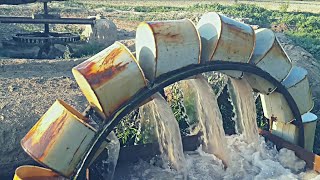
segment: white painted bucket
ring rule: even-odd
[[[136,34],[136,55],[140,65],[142,68],[148,80],[152,81],[156,78],[168,72],[193,64],[198,64],[200,60],[201,47],[199,35],[193,23],[188,19],[181,20],[160,21],[150,22],[143,22],[138,26]]]
[[[224,16],[217,13],[212,12],[203,15],[197,25],[198,30],[201,38],[202,48],[201,58],[201,62],[218,60],[227,61],[237,62],[248,63],[252,55],[253,50],[255,46],[255,35],[254,31],[251,26],[234,20]],[[237,78],[241,78],[244,73],[237,71],[231,71],[221,71],[224,73],[232,77]]]
[[[291,61],[285,52],[282,48],[271,29],[259,29],[255,31],[256,35],[256,46],[254,50],[253,54],[250,60],[250,63],[254,64],[258,67],[267,72],[273,77],[280,82],[284,80],[288,75],[292,67]],[[264,94],[269,94],[277,88],[273,84],[255,75],[245,73],[245,77],[249,82],[252,88]]]
[[[313,99],[312,101],[312,96],[307,77],[307,71],[300,67],[293,67],[288,76],[282,83],[286,87],[296,103],[300,112],[300,114],[304,114],[308,112],[313,108],[314,104]],[[264,112],[265,117],[269,118],[273,117],[282,122],[286,123],[292,121],[294,117],[288,104],[283,95],[277,92],[274,92],[268,95],[261,94],[261,99],[262,105]]]
[[[135,58],[132,54],[123,44],[117,42],[115,43],[91,58],[78,65],[72,69],[73,74],[80,88],[92,107],[104,118],[109,117],[118,108],[126,102],[141,89],[146,86],[146,81],[143,73]]]

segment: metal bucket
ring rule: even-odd
[[[248,63],[252,55],[255,45],[255,35],[254,31],[251,26],[245,24],[234,20],[224,16],[217,13],[212,12],[203,15],[197,25],[198,30],[201,38],[202,48],[201,58],[201,62],[217,60],[237,62]],[[224,73],[232,77],[237,78],[241,78],[243,73],[238,71],[221,71]]]
[[[200,60],[201,47],[199,35],[194,25],[191,21],[187,19],[181,20],[162,21],[148,22],[143,22],[138,26],[136,34],[136,55],[140,65],[142,68],[148,80],[152,81],[156,78],[165,73],[193,64],[198,64]]]
[[[250,63],[254,64],[263,70],[267,72],[273,77],[279,81],[283,81],[288,75],[292,67],[291,61],[279,43],[272,30],[266,29],[259,29],[255,31],[256,35],[256,46],[254,50],[253,54],[250,60]],[[245,77],[249,82],[252,88],[264,94],[269,94],[274,91],[276,87],[267,81],[255,75],[250,75],[252,74],[245,73]]]
[[[61,100],[57,100],[25,136],[21,141],[22,148],[36,161],[66,177],[70,177],[78,164],[85,154],[87,149],[94,137],[96,130],[88,124],[87,118],[86,118],[70,106]],[[96,158],[108,144],[105,141],[97,153]]]
[[[67,180],[56,173],[48,169],[36,166],[26,165],[24,166],[18,167],[15,172],[15,174],[13,180]]]
[[[292,143],[297,144],[298,144],[298,140],[299,130],[296,126],[290,123],[285,123],[277,121],[272,123],[272,134],[274,134]],[[304,128],[305,136],[305,149],[306,149],[312,152],[313,150],[315,132],[317,121],[317,117],[315,114],[311,113],[307,113],[302,115],[302,119]]]
[[[304,114],[308,112],[313,108],[314,104],[313,99],[312,101],[312,96],[307,77],[307,71],[300,67],[293,67],[288,76],[282,83],[286,87],[293,98],[297,104],[300,114]],[[264,112],[265,117],[269,118],[273,117],[282,122],[286,123],[292,121],[294,117],[288,104],[283,95],[277,92],[273,92],[272,94],[266,95],[261,94],[261,99],[262,105]]]
[[[146,86],[146,81],[144,75],[135,58],[130,51],[122,44],[117,42],[107,48],[91,58],[78,65],[72,69],[73,74],[80,88],[92,107],[103,117],[106,118],[142,88]]]

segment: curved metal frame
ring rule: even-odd
[[[285,87],[268,73],[264,71],[258,67],[252,64],[246,63],[233,62],[221,61],[209,61],[201,64],[193,64],[167,73],[160,76],[153,82],[152,82],[146,87],[142,89],[133,96],[127,103],[123,105],[108,118],[103,122],[108,122],[102,126],[104,127],[100,127],[96,134],[94,142],[92,142],[90,147],[88,148],[85,156],[79,164],[75,173],[71,179],[82,179],[82,177],[85,177],[85,172],[89,164],[92,160],[95,153],[107,136],[121,120],[125,115],[129,113],[146,100],[152,95],[167,86],[171,84],[197,74],[212,71],[231,70],[240,71],[248,73],[254,74],[268,81],[277,87],[276,91],[282,94],[285,98],[295,118],[295,121],[291,122],[299,128],[299,137],[298,142],[299,146],[304,147],[304,128],[302,123],[302,119],[298,108],[296,103],[291,95]]]

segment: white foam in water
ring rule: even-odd
[[[258,139],[258,144],[255,145],[247,143],[243,135],[234,135],[227,137],[228,148],[231,150],[229,155],[231,163],[227,169],[224,169],[224,166],[221,160],[215,156],[204,152],[200,147],[197,151],[185,152],[185,154],[187,165],[185,172],[179,172],[168,168],[164,169],[150,164],[149,162],[141,161],[130,168],[127,178],[131,179],[148,180],[146,179],[162,180],[175,179],[179,180],[181,179],[196,180],[200,179],[205,180],[229,179],[233,180],[248,179],[248,180],[255,179],[259,180],[262,179],[285,179],[283,180],[292,179],[320,179],[315,172],[300,172],[304,171],[305,165],[303,161],[298,159],[290,150],[283,149],[279,154],[276,149],[266,144],[263,138]],[[288,158],[286,162],[282,160]]]
[[[176,170],[171,169],[167,166],[158,165],[156,157],[151,162],[141,161],[126,170],[126,176],[121,178],[117,177],[114,179],[165,180],[172,179],[205,180],[228,179],[226,180],[278,179],[309,179],[320,180],[320,175],[312,171],[304,172],[305,168],[305,162],[297,158],[291,150],[283,149],[279,152],[272,146],[266,144],[263,138],[258,136],[258,129],[256,123],[256,114],[254,101],[251,89],[247,82],[240,80],[232,80],[234,105],[236,105],[238,122],[240,123],[242,134],[229,136],[226,137],[218,130],[222,128],[220,121],[211,121],[221,117],[215,101],[209,101],[210,98],[205,90],[207,87],[200,81],[195,82],[195,87],[201,96],[198,100],[197,108],[203,113],[199,121],[205,129],[207,138],[204,144],[205,153],[201,147],[196,151],[182,153],[181,139],[178,127],[171,110],[164,100],[165,99],[157,98],[153,101],[154,116],[157,121],[158,127],[158,138],[163,154],[166,154]],[[224,153],[228,158],[228,165],[226,169],[222,161],[223,157],[216,151],[217,147],[211,147],[214,151],[208,151],[208,146],[220,146],[226,143],[227,147],[222,149],[229,149]],[[211,153],[215,153],[217,156]]]

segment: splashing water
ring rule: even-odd
[[[230,163],[227,169],[224,169],[224,166],[221,160],[214,155],[205,153],[200,146],[197,151],[185,152],[186,162],[186,167],[185,172],[180,172],[167,168],[163,168],[152,165],[148,162],[142,161],[128,167],[125,171],[125,176],[118,176],[114,177],[117,179],[150,180],[148,179],[159,180],[175,179],[178,180],[182,179],[195,180],[218,180],[226,179],[230,180],[255,179],[259,180],[262,179],[312,179],[320,179],[320,174],[319,176],[313,171],[303,173],[305,165],[304,161],[300,160],[294,155],[292,151],[285,149],[279,152],[274,148],[266,143],[262,137],[258,139],[257,144],[247,143],[244,135],[233,135],[226,137],[226,141],[230,150],[229,156],[230,158]],[[286,162],[282,161],[286,157]]]
[[[256,121],[257,118],[256,111],[255,101],[253,95],[252,89],[248,82],[244,79],[239,80],[230,78],[229,86],[229,90],[235,112],[236,116],[237,115],[236,119],[237,129],[238,133],[242,133],[247,141],[247,142],[256,143],[258,142],[258,129]]]
[[[115,179],[122,179],[153,180],[182,179],[195,180],[200,179],[204,180],[229,179],[233,180],[244,179],[315,179],[320,179],[314,171],[304,172],[306,163],[295,156],[293,151],[283,149],[278,152],[272,145],[268,144],[264,141],[263,137],[259,137],[256,121],[256,110],[251,88],[245,80],[231,80],[231,93],[238,120],[238,127],[242,134],[229,136],[225,137],[222,127],[221,116],[214,94],[210,90],[207,83],[204,79],[188,80],[188,82],[195,92],[197,112],[199,130],[203,132],[203,145],[199,147],[196,151],[182,153],[182,147],[180,134],[178,125],[170,108],[164,99],[158,95],[154,100],[145,105],[144,116],[150,121],[154,121],[155,128],[151,128],[156,134],[162,153],[166,155],[173,168],[154,165],[156,160],[155,158],[149,162],[140,160],[140,162],[126,166],[126,168],[120,168],[122,172],[117,172]],[[226,169],[223,160],[226,154],[228,157],[228,166]],[[225,143],[225,148],[219,149]]]
[[[195,92],[196,106],[198,118],[198,127],[202,134],[202,141],[203,139],[202,146],[204,151],[208,153],[213,154],[222,160],[227,167],[229,162],[228,155],[228,150],[226,147],[226,142],[225,133],[223,127],[222,116],[217,103],[217,99],[211,87],[203,76],[198,76],[197,79],[188,80],[187,82],[190,86]]]
[[[179,171],[183,171],[185,164],[185,158],[183,153],[182,142],[178,124],[170,107],[166,101],[160,94],[155,94],[153,100],[142,107],[141,110],[143,111],[142,118],[142,122],[148,123],[144,127],[150,125],[148,131],[150,132],[143,132],[143,134],[151,134],[150,137],[151,141],[155,139],[158,141],[160,150],[163,156],[162,159],[169,161],[171,167]]]

